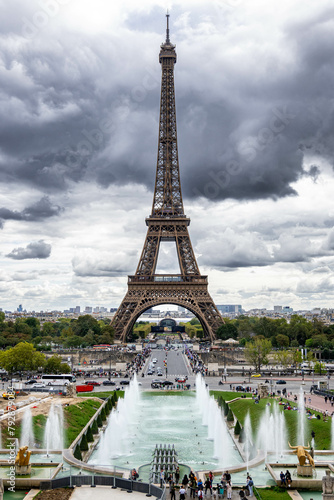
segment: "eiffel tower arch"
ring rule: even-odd
[[[128,276],[128,290],[112,321],[116,338],[124,341],[131,332],[137,318],[149,308],[164,304],[175,304],[190,310],[198,319],[203,327],[204,335],[214,341],[216,329],[222,324],[223,320],[208,291],[208,278],[200,274],[190,239],[188,228],[190,220],[184,213],[180,179],[177,140],[174,79],[174,65],[176,61],[175,45],[170,42],[169,33],[169,15],[167,14],[166,40],[161,46],[159,59],[162,69],[158,150],[155,187],[151,215],[146,219],[147,233],[144,245],[135,275]],[[165,241],[175,242],[180,272],[179,274],[156,274],[160,244]]]

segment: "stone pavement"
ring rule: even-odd
[[[330,416],[334,410],[334,404],[332,404],[328,399],[326,404],[325,399],[323,396],[312,394],[308,391],[305,388],[304,392],[304,396],[306,399],[305,407],[309,408],[314,411],[322,412],[328,411],[329,415]],[[294,402],[294,393],[293,395],[286,398],[290,400],[290,401]],[[299,397],[299,395],[297,392],[297,396]]]

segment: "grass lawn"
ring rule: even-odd
[[[259,404],[255,404],[252,398],[248,397],[244,399],[240,399],[229,404],[229,405],[235,416],[243,426],[247,414],[249,411],[253,433],[255,434],[259,426],[260,419],[264,412],[268,401],[273,405],[275,401],[271,398],[265,399],[261,399]],[[323,421],[321,413],[312,411],[313,414],[320,414],[321,420],[313,419],[305,419],[306,438],[311,443],[311,432],[315,431],[315,449],[321,450],[326,449],[330,449],[331,445],[331,418],[326,422]],[[283,406],[279,406],[279,410],[284,412],[287,429],[287,436],[289,441],[293,446],[298,444],[297,439],[298,411],[284,410]],[[237,396],[235,392],[217,391],[211,391],[216,399],[220,394],[224,398],[226,402],[230,401]]]
[[[88,392],[78,393],[78,397],[96,397],[104,399],[109,397],[115,392],[117,393],[118,397],[123,397],[124,395],[124,391],[122,390],[118,391],[107,391],[92,393],[94,392]]]
[[[97,410],[101,405],[100,401],[86,399],[88,400],[80,402],[76,405],[71,405],[64,408],[65,430],[65,448],[68,448],[73,441],[93,416]]]
[[[258,489],[260,495],[262,500],[291,500],[291,498],[285,489],[280,488],[276,486],[272,488]]]

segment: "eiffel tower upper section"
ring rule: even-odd
[[[169,33],[169,15],[167,15],[166,41],[161,45],[159,59],[162,70],[159,128],[159,138],[155,186],[151,216],[145,220],[148,227],[147,236],[141,258],[135,275],[146,276],[155,274],[160,242],[162,241],[175,240],[181,276],[200,276],[200,274],[190,240],[187,228],[191,220],[184,215],[180,178],[178,154],[174,80],[174,67],[177,58],[174,45],[170,42]]]
[[[175,102],[174,77],[174,65],[177,59],[175,49],[175,45],[171,44],[169,37],[169,17],[167,13],[167,20],[166,41],[161,46],[159,57],[162,69],[160,112],[159,129],[159,139],[157,164],[155,190],[154,194],[151,217],[184,217],[179,168],[177,140],[177,132]]]

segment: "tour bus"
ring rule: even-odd
[[[70,383],[75,383],[76,379],[74,375],[70,374],[43,374],[41,378],[41,381],[46,383],[46,385],[67,385]]]

